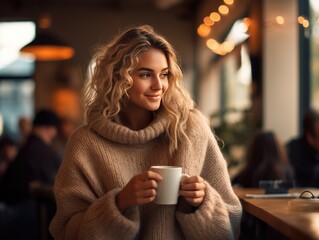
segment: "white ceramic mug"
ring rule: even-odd
[[[152,165],[151,170],[161,175],[163,179],[163,180],[158,182],[158,187],[156,191],[157,191],[154,203],[161,204],[172,205],[177,204],[179,193],[181,179],[184,177],[189,177],[189,175],[185,174],[182,173],[182,169],[181,167],[169,166],[153,166]]]

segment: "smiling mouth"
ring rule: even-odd
[[[157,94],[159,95],[145,95],[146,97],[150,99],[155,100],[161,99],[161,94]]]

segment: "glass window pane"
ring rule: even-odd
[[[317,108],[319,108],[319,1],[317,0],[310,0],[310,33],[311,31],[310,38],[310,68],[311,88],[311,106]]]
[[[9,135],[16,139],[20,138],[19,137],[18,122],[20,117],[24,116],[30,119],[34,118],[33,117],[34,107],[34,82],[32,79],[28,79],[19,81],[9,79],[0,81],[0,118],[3,124],[0,128],[0,135],[5,134]]]
[[[8,22],[0,22],[0,102],[0,137],[3,135],[9,135],[18,140],[20,132],[19,133],[18,122],[22,116],[32,119],[34,111],[34,82],[32,78],[34,73],[35,65],[34,59],[31,55],[20,54],[21,47],[32,41],[35,36],[35,23],[30,21],[12,21]]]
[[[0,22],[0,78],[13,77],[32,77],[34,70],[34,59],[32,56],[24,54],[20,54],[19,50],[25,45],[33,40],[35,36],[35,23],[28,21],[20,22]]]

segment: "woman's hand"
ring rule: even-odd
[[[204,198],[206,194],[205,190],[206,188],[203,178],[199,176],[192,176],[190,177],[184,178],[184,180],[182,180],[180,189],[179,194],[184,197],[187,202],[192,206],[197,207],[202,203]]]
[[[157,181],[161,181],[162,177],[159,174],[152,171],[146,171],[133,177],[116,197],[116,204],[119,210],[123,211],[128,208],[138,205],[142,205],[154,201],[156,193],[156,190],[158,186]]]

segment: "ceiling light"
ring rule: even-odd
[[[57,37],[50,33],[48,29],[50,28],[52,21],[50,15],[44,14],[40,19],[38,25],[39,31],[36,35],[33,41],[21,48],[19,52],[25,53],[32,54],[37,61],[49,61],[66,60],[72,58],[74,54],[74,49]]]
[[[41,61],[45,61],[66,60],[72,58],[74,54],[74,49],[66,44],[58,38],[46,31],[45,31],[36,35],[35,39],[20,50],[23,53],[27,53],[31,54],[35,56],[36,60]]]

